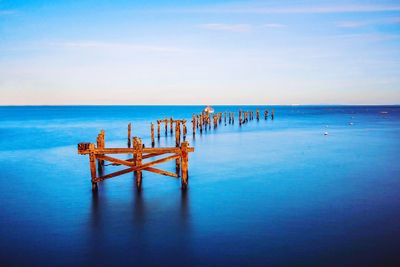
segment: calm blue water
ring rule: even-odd
[[[189,158],[189,190],[184,194],[180,188],[180,180],[145,172],[141,194],[135,189],[133,175],[129,174],[100,183],[98,194],[92,194],[87,156],[77,156],[76,143],[88,141],[94,142],[100,129],[106,130],[106,146],[125,146],[127,122],[132,122],[134,135],[142,137],[145,144],[149,147],[150,123],[161,117],[188,118],[203,107],[147,106],[75,107],[0,107],[0,266],[134,265],[255,266],[277,265],[284,266],[310,266],[314,265],[335,266],[400,266],[400,107],[356,106],[311,106],[275,107],[276,116],[274,121],[255,120],[240,128],[236,117],[235,125],[223,126],[192,139],[190,123],[188,129],[188,141],[197,149]],[[174,145],[174,137],[165,137],[162,130],[159,146]],[[239,107],[217,106],[216,111],[237,111]],[[165,164],[163,169],[174,171],[173,162]],[[119,168],[108,166],[106,172]],[[255,110],[256,106],[239,108]]]

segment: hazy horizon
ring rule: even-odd
[[[286,105],[400,105],[400,3],[396,1],[335,0],[331,1],[295,0],[282,2],[270,1],[191,1],[183,3],[179,1],[141,1],[132,3],[124,0],[108,1],[20,1],[2,0],[0,6],[0,106],[48,105]]]

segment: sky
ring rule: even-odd
[[[281,1],[164,1],[46,0],[27,1],[11,0],[0,0],[0,105],[82,105],[87,104],[110,105],[133,105],[250,104],[258,105],[281,104],[400,104],[400,1],[337,0],[321,1],[303,0]]]

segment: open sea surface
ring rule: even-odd
[[[216,112],[235,111],[235,125],[221,125],[193,138],[190,121],[192,113],[201,112],[202,106],[29,106],[25,107],[0,107],[0,266],[119,266],[123,265],[140,266],[317,266],[400,266],[400,106],[275,106],[275,120],[263,118],[264,106],[215,106]],[[185,192],[180,189],[180,180],[143,171],[142,192],[137,191],[132,173],[101,182],[97,193],[92,193],[88,156],[77,155],[77,143],[82,142],[94,142],[100,130],[105,129],[107,147],[126,147],[127,124],[132,121],[134,136],[141,136],[146,147],[150,147],[150,123],[162,117],[187,118],[188,141],[196,150],[189,155],[189,189]],[[239,127],[237,110],[255,110],[261,108],[261,119]],[[174,146],[175,137],[165,136],[162,124],[161,137],[155,146]],[[160,167],[174,172],[174,162],[169,162]],[[115,166],[106,166],[106,173],[119,169]]]

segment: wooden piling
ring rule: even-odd
[[[196,124],[196,115],[193,114],[192,117],[192,128],[193,136],[195,136],[197,122]]]
[[[157,138],[160,139],[160,132],[161,124],[160,120],[157,120]]]
[[[183,120],[183,124],[182,122],[183,126],[183,140],[186,140],[187,129],[186,126],[186,120]]]
[[[151,123],[151,144],[153,148],[155,145],[154,130],[154,125],[155,124]]]
[[[260,112],[258,108],[256,111],[256,118],[258,122],[260,118]]]
[[[141,139],[138,137],[133,137],[133,147],[135,151],[134,154],[133,160],[134,166],[138,166],[142,165],[142,151],[143,147]],[[142,184],[142,171],[140,170],[138,170],[134,172],[135,180],[137,188],[140,189]]]
[[[181,146],[180,145],[180,121],[176,121],[175,124],[176,125],[175,130],[176,148],[177,147]]]
[[[88,148],[89,148],[89,154],[90,166],[91,178],[92,186],[92,190],[97,190],[96,175],[96,156],[94,152],[95,150],[95,145],[91,143]]]
[[[180,147],[180,121],[176,121],[175,134],[176,143],[176,147]],[[176,161],[176,173],[179,177],[180,175],[180,165],[181,163],[179,158],[178,158],[174,161]]]
[[[274,109],[272,109],[271,115],[271,119],[274,120],[274,116],[275,112],[274,114]]]
[[[181,181],[182,189],[186,189],[188,185],[188,150],[189,144],[187,141],[183,141],[181,145]]]
[[[199,123],[200,133],[202,133],[203,129],[203,115],[200,115]]]
[[[168,119],[167,118],[164,120],[165,124],[165,134],[167,137],[168,131]]]
[[[131,123],[129,123],[128,125],[128,129],[127,144],[128,148],[132,147],[131,146]]]
[[[173,131],[173,119],[171,116],[170,121],[170,132],[172,135]]]

